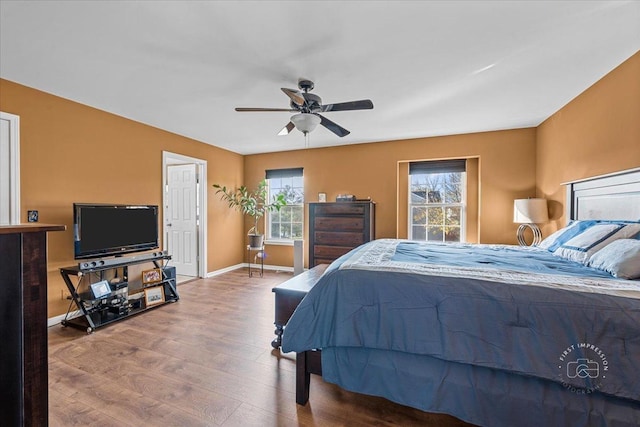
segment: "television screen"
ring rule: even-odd
[[[75,259],[109,256],[149,250],[158,248],[158,205],[118,205],[74,203],[74,253]]]

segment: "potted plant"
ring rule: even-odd
[[[246,186],[240,186],[234,190],[215,184],[212,186],[217,189],[216,194],[220,194],[221,200],[226,201],[229,207],[253,218],[254,224],[248,232],[249,240],[250,247],[261,247],[263,243],[263,235],[259,233],[258,226],[259,219],[263,217],[267,211],[279,211],[281,207],[286,205],[285,194],[279,194],[273,197],[273,200],[269,201],[267,183],[266,179],[262,179],[255,191],[250,192]]]

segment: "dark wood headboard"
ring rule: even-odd
[[[599,219],[606,220],[640,220],[640,168],[632,169],[610,174],[564,183],[567,187],[567,221],[574,220]]]

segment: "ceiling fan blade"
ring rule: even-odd
[[[295,127],[294,123],[290,121],[278,134],[278,136],[288,135]]]
[[[293,89],[281,88],[281,89],[296,105],[301,106],[305,104],[305,99],[302,94],[298,91]]]
[[[293,109],[273,108],[247,108],[237,107],[234,111],[241,112],[296,112],[298,111]]]
[[[371,100],[359,100],[357,101],[353,101],[334,104],[327,104],[322,106],[322,112],[337,111],[360,110],[373,109],[373,104]]]
[[[340,137],[343,137],[351,133],[347,130],[342,127],[331,121],[325,117],[319,114],[317,114],[321,119],[321,120],[320,124],[335,134]]]

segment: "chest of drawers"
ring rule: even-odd
[[[327,264],[356,247],[375,238],[375,202],[338,202],[334,203],[309,203],[309,269],[319,264]]]

